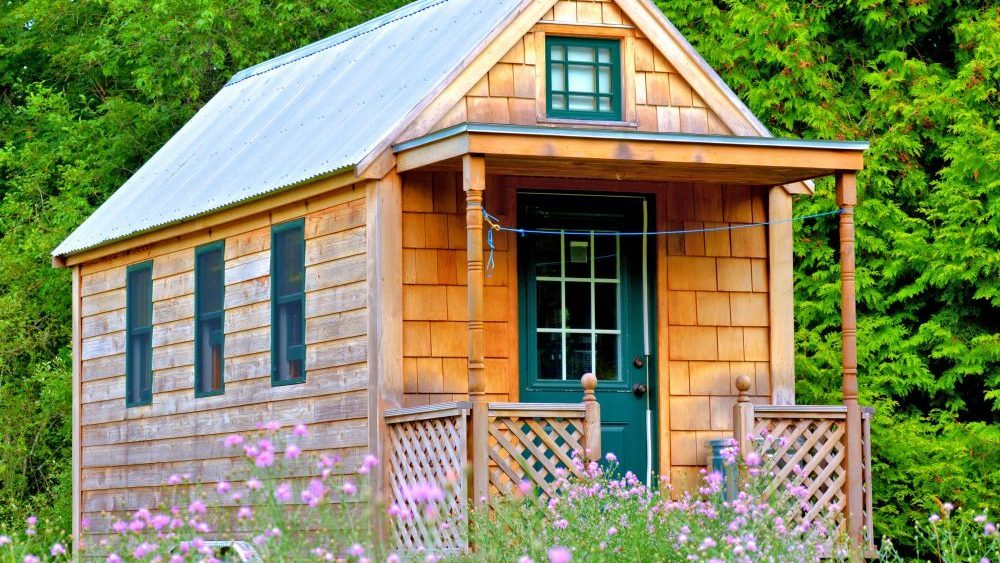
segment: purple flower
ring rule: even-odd
[[[243,444],[244,440],[242,436],[237,434],[231,434],[224,439],[224,447],[228,449],[239,445]]]
[[[264,450],[257,455],[255,459],[255,466],[263,468],[272,466],[274,462],[274,453],[268,450]]]
[[[306,425],[302,423],[298,423],[293,428],[293,435],[300,437],[304,437],[308,435],[308,429]]]
[[[525,480],[521,480],[518,485],[518,490],[521,495],[525,496],[529,494],[532,490],[532,484]]]
[[[179,475],[173,474],[168,477],[167,482],[168,485],[177,485],[181,483],[181,478]]]
[[[301,455],[302,451],[297,445],[293,444],[288,444],[285,451],[285,455],[286,459],[293,460],[297,458]]]
[[[237,515],[238,520],[247,520],[253,518],[253,512],[251,508],[247,506],[243,506],[239,508]]]
[[[761,458],[759,454],[755,451],[751,451],[746,454],[745,459],[746,465],[749,467],[755,467],[759,466],[761,462]]]
[[[386,558],[386,563],[401,563],[401,560],[399,556],[395,554],[391,554]]]
[[[353,496],[358,491],[355,485],[349,481],[345,481],[342,486],[341,489],[343,493],[349,495]]]
[[[291,486],[288,482],[279,484],[275,490],[274,495],[275,499],[281,502],[287,502],[291,500],[292,496]]]
[[[605,456],[605,460],[609,463],[613,463],[617,462],[617,458],[615,454],[611,452],[608,452]],[[551,549],[550,552],[551,554]]]
[[[23,563],[40,563],[40,558],[36,556],[30,554],[26,555],[25,555],[23,559]]]
[[[565,518],[560,518],[553,523],[553,527],[554,527],[561,530],[565,530],[568,526],[568,522]]]
[[[550,563],[569,563],[572,559],[572,552],[565,547],[557,546],[548,550],[547,555]]]
[[[6,535],[0,535],[0,547],[13,543],[10,537]]]
[[[122,559],[116,554],[112,553],[107,556],[106,561],[105,563],[122,563]]]
[[[193,515],[196,514],[205,514],[206,510],[206,506],[204,502],[196,499],[190,503],[187,509],[188,513]]]
[[[268,422],[264,425],[264,429],[270,432],[274,432],[278,431],[281,427],[280,422],[273,420]]]
[[[523,557],[519,558],[518,563],[536,563],[530,557],[526,556],[521,556]]]
[[[132,520],[128,525],[128,529],[134,533],[138,533],[142,531],[146,526],[144,521],[140,520]]]
[[[33,527],[37,524],[38,520],[36,516],[32,515],[32,516],[27,517],[26,522],[29,527]]]
[[[262,488],[262,483],[258,479],[251,477],[246,483],[248,489],[252,491],[259,490]]]
[[[933,514],[928,518],[929,522],[933,524],[934,523],[938,522],[940,520],[940,516],[937,514]]]
[[[227,482],[223,480],[219,480],[216,485],[216,490],[218,494],[223,495],[228,493],[231,489],[231,485]]]
[[[365,551],[363,546],[359,544],[355,543],[348,550],[348,554],[354,557],[359,557],[363,555]]]

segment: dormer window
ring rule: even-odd
[[[620,42],[616,40],[608,40],[568,37],[546,37],[547,87],[547,113],[550,118],[617,121],[622,119]]]

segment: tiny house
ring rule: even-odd
[[[196,482],[214,482],[233,468],[220,438],[272,419],[312,425],[305,449],[330,451],[355,462],[370,451],[387,460],[407,443],[393,430],[440,414],[473,436],[457,457],[472,468],[471,498],[503,492],[503,483],[550,464],[503,462],[552,446],[542,436],[512,447],[490,424],[502,420],[528,420],[504,427],[511,436],[555,428],[566,441],[616,453],[625,469],[694,483],[714,438],[746,436],[776,418],[808,426],[815,452],[816,502],[843,502],[846,526],[856,538],[866,526],[862,420],[856,394],[852,211],[865,142],[776,139],[648,0],[420,0],[378,19],[237,73],[185,126],[53,252],[54,263],[73,272],[74,524],[87,517],[101,534],[100,514],[155,505],[166,475],[190,472]],[[793,339],[792,200],[813,193],[812,178],[837,178],[841,249],[844,308],[844,405],[824,409],[796,406]],[[401,464],[384,463],[384,490]]]

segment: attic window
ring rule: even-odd
[[[546,62],[547,68],[546,97],[548,117],[591,120],[607,120],[620,121],[622,117],[620,43],[616,40],[603,40],[584,38],[546,37]]]

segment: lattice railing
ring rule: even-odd
[[[465,550],[467,546],[467,491],[464,481],[463,468],[466,458],[468,403],[454,402],[420,407],[389,410],[384,414],[388,429],[389,487],[389,501],[409,513],[409,517],[393,518],[392,532],[397,549],[410,551],[424,549],[437,554]],[[429,506],[411,492],[414,485],[434,485],[444,490],[443,499],[432,501]]]
[[[490,403],[488,412],[489,424],[489,492],[491,499],[506,496],[523,481],[527,481],[547,495],[551,495],[557,472],[576,472],[572,459],[574,453],[584,458],[585,406],[580,404]]]
[[[766,472],[773,474],[772,490],[780,486],[791,485],[804,487],[809,493],[802,500],[802,511],[792,516],[797,522],[811,522],[828,512],[833,504],[841,508],[845,507],[847,475],[844,465],[846,450],[844,443],[846,409],[840,406],[818,407],[761,406],[755,408],[754,436],[762,442],[758,445],[764,454]]]

